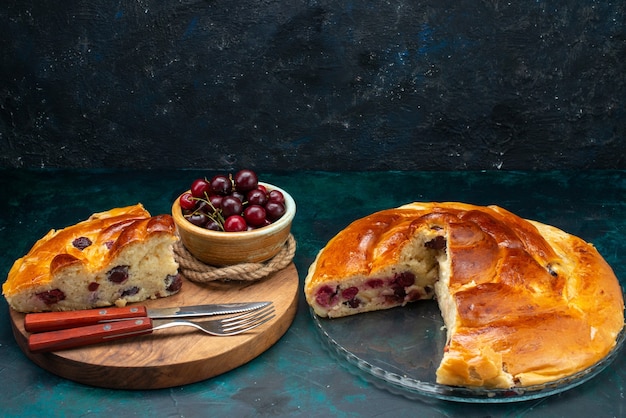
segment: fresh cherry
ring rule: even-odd
[[[273,201],[269,201],[265,206],[266,214],[268,219],[273,222],[277,220],[283,216],[286,211],[285,205]]]
[[[204,213],[200,212],[196,212],[186,217],[192,224],[202,227],[208,222],[208,216]]]
[[[264,206],[267,202],[267,195],[262,190],[258,189],[255,189],[248,192],[247,197],[248,203],[251,205],[255,205]]]
[[[238,215],[233,215],[225,219],[224,226],[224,230],[227,232],[241,232],[247,230],[247,225],[245,220],[242,216]]]
[[[285,214],[285,196],[278,190],[268,190],[266,186],[259,183],[257,174],[253,170],[243,169],[232,175],[219,174],[212,177],[210,181],[205,178],[198,178],[192,182],[190,190],[182,195],[179,200],[183,215],[190,223],[209,230],[222,231],[237,231],[250,230],[270,225]]]
[[[199,178],[194,181],[191,186],[190,191],[193,196],[197,198],[201,198],[205,197],[205,194],[208,194],[211,188],[211,184],[205,179]]]
[[[243,215],[244,218],[249,225],[256,227],[263,226],[266,220],[266,211],[262,206],[258,205],[250,205],[244,210]]]
[[[212,205],[214,210],[221,209],[222,202],[223,198],[223,196],[219,195],[212,195],[210,196],[209,197],[209,201],[211,205]]]
[[[285,200],[284,196],[282,192],[278,190],[271,190],[268,194],[268,201],[271,201],[283,204],[284,205],[285,204]]]
[[[222,200],[221,207],[222,213],[225,219],[233,215],[240,215],[243,210],[243,205],[241,201],[237,198],[232,196],[225,196]]]
[[[222,175],[217,175],[212,178],[210,184],[211,188],[211,192],[223,195],[229,195],[232,191],[232,182],[228,176]]]
[[[236,190],[231,193],[231,196],[238,198],[241,202],[245,202],[246,200],[246,195],[243,193]]]
[[[233,178],[235,185],[236,189],[241,192],[246,192],[252,190],[256,188],[258,184],[258,178],[255,172],[247,169],[244,169],[237,172]]]
[[[183,194],[182,194],[179,200],[180,205],[183,210],[191,210],[195,209],[196,202],[192,194],[188,192]]]
[[[221,226],[217,221],[213,219],[209,219],[209,220],[204,226],[205,229],[216,231],[221,231],[223,230]]]
[[[198,200],[196,204],[195,212],[200,212],[206,214],[212,213],[213,209],[209,203],[205,200]]]

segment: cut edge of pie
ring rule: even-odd
[[[319,253],[309,269],[304,288],[306,300],[318,316],[332,318],[401,306],[418,300],[436,298],[448,335],[442,360],[437,370],[437,382],[444,385],[492,388],[528,387],[560,379],[592,366],[611,351],[624,324],[624,305],[621,287],[611,268],[593,246],[579,238],[551,226],[521,218],[497,206],[484,207],[455,202],[441,203],[416,203],[381,211],[355,221],[330,240]]]

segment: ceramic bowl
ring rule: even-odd
[[[172,204],[172,214],[180,239],[187,250],[197,259],[212,266],[223,266],[244,263],[253,263],[266,261],[279,253],[289,236],[292,222],[296,212],[296,204],[292,197],[285,191],[273,185],[259,182],[269,190],[278,190],[284,194],[286,211],[280,219],[269,225],[254,230],[239,232],[228,232],[208,230],[195,225],[184,218],[179,202],[180,195]]]

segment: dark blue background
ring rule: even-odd
[[[470,1],[349,1],[95,0],[54,2],[4,0],[0,9],[0,167],[187,167],[217,169],[247,167],[263,170],[395,170],[625,168],[626,29],[624,1],[536,1],[530,2]]]
[[[11,328],[7,302],[0,296],[0,374],[3,383],[0,410],[3,418],[44,417],[134,417],[138,418],[185,417],[199,418],[210,417],[396,418],[401,417],[436,418],[448,417],[477,418],[499,417],[532,418],[624,417],[626,409],[626,355],[621,351],[611,366],[590,381],[558,395],[518,403],[472,404],[439,401],[427,398],[412,400],[390,392],[391,387],[349,365],[346,360],[340,361],[329,351],[311,316],[303,292],[299,292],[297,317],[280,341],[248,364],[206,381],[169,389],[132,391],[94,388],[53,375],[30,361],[16,344]],[[294,260],[301,282],[319,250],[341,229],[356,218],[413,201],[441,201],[458,200],[478,204],[497,204],[519,215],[553,225],[593,243],[613,268],[623,288],[626,284],[626,239],[626,171],[507,172],[505,171],[396,172],[384,177],[378,172],[318,172],[262,173],[262,178],[290,192],[299,206],[291,229],[298,243]],[[0,201],[0,277],[5,278],[14,260],[27,252],[34,242],[52,228],[60,228],[86,218],[97,210],[142,202],[151,213],[168,213],[177,192],[196,177],[209,174],[204,170],[52,170],[0,169],[0,189],[4,192]],[[416,316],[422,311],[416,306],[411,309]],[[412,364],[419,364],[424,359],[413,359]]]

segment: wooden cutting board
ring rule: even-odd
[[[288,267],[266,278],[253,282],[215,282],[199,284],[184,279],[183,287],[178,294],[162,299],[147,301],[140,303],[151,308],[157,308],[215,303],[273,301],[277,315],[271,321],[247,333],[225,337],[210,336],[186,327],[179,327],[157,331],[151,334],[79,348],[47,353],[31,353],[27,347],[28,333],[24,328],[24,314],[9,310],[16,341],[26,356],[39,366],[59,376],[85,384],[101,387],[120,389],[154,389],[172,387],[202,381],[241,366],[258,356],[278,341],[287,330],[294,319],[297,307],[299,281],[296,267],[292,262]]]

